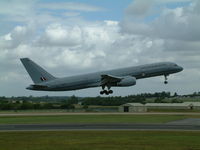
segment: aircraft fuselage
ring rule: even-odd
[[[128,77],[132,77],[136,79],[148,78],[151,77],[164,75],[165,77],[171,74],[179,72],[183,70],[183,68],[174,63],[168,62],[160,62],[162,63],[157,63],[138,66],[124,68],[111,70],[92,73],[86,74],[67,77],[61,78],[55,78],[54,80],[46,81],[43,82],[36,85],[30,85],[30,86],[26,88],[31,90],[48,91],[66,91],[82,89],[86,88],[97,87],[102,86],[102,75],[108,75],[120,77],[124,78]],[[109,86],[120,86],[115,82],[111,82]],[[120,85],[123,86],[128,86],[126,85]]]

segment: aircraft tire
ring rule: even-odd
[[[104,93],[107,95],[109,95],[109,91],[105,90],[104,89]]]
[[[113,94],[113,90],[109,90],[109,92],[108,90],[109,94]]]
[[[104,93],[104,91],[100,91],[100,94],[103,95]]]

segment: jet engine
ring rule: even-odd
[[[128,77],[124,77],[120,82],[119,81],[117,85],[120,86],[131,86],[136,85],[136,78],[131,76],[126,76]]]

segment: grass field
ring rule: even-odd
[[[0,150],[61,150],[112,150],[110,149],[117,150],[134,150],[132,149],[139,150],[200,150],[200,132],[166,131],[39,131],[37,132],[0,132]]]
[[[168,115],[164,114],[160,115],[129,115],[131,114],[125,115],[118,115],[115,114],[111,115],[67,115],[41,116],[0,116],[0,124],[26,124],[49,123],[165,123],[171,121],[183,119],[190,118],[200,117],[199,115],[189,116],[191,115]]]

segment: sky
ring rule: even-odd
[[[151,63],[166,61],[174,62],[183,67],[184,71],[169,76],[169,84],[165,85],[163,76],[137,80],[136,86],[128,87],[113,88],[114,92],[113,96],[123,96],[141,93],[149,93],[167,91],[180,94],[186,94],[200,91],[200,26],[200,0],[100,0],[0,0],[0,96],[42,96],[47,95],[54,96],[69,96],[73,95],[82,97],[89,96],[98,96],[102,87],[74,91],[56,92],[49,92],[31,91],[24,89],[29,85],[33,83],[19,59],[24,57],[28,57],[40,65],[56,77],[63,77],[92,72]]]

